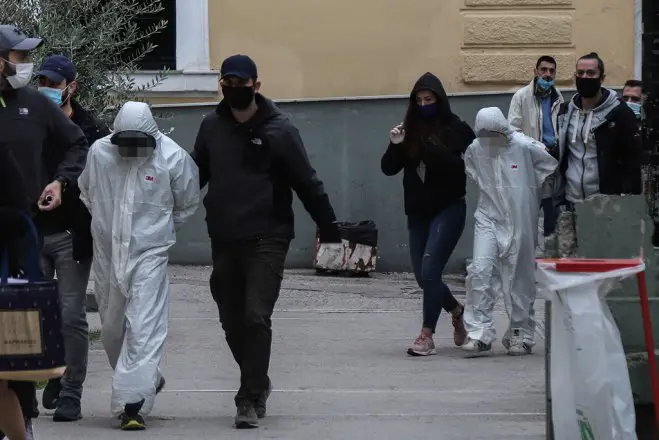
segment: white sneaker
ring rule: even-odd
[[[461,346],[461,349],[468,353],[467,357],[475,357],[482,356],[489,353],[491,350],[492,344],[486,344],[479,340],[472,339],[468,339],[468,340],[465,344]]]
[[[509,346],[507,354],[511,356],[521,356],[528,355],[532,354],[532,347],[526,343],[520,342],[515,342]]]

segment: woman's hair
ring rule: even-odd
[[[420,146],[425,142],[430,142],[439,145],[450,146],[447,138],[450,131],[450,123],[453,116],[450,112],[447,114],[443,114],[441,104],[438,97],[435,92],[432,92],[437,99],[437,113],[433,118],[428,120],[422,119],[419,110],[419,106],[416,101],[416,93],[412,94],[408,107],[404,121],[405,137],[404,146],[409,157],[413,158],[417,156]]]

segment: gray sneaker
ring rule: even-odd
[[[532,354],[532,348],[529,344],[517,341],[519,342],[512,343],[508,349],[507,354],[511,356],[521,356],[528,355]]]
[[[251,429],[258,428],[258,419],[256,411],[253,404],[250,402],[241,402],[237,408],[237,414],[235,418],[235,429]]]
[[[268,389],[262,394],[255,404],[255,410],[258,418],[261,419],[266,416],[267,406],[267,401],[271,394],[273,389],[272,383],[273,382],[269,381]]]
[[[57,400],[57,403],[55,411],[53,415],[53,422],[73,422],[82,419],[81,409],[81,405],[80,401],[71,397],[66,396]]]

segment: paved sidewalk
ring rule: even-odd
[[[233,397],[239,376],[218,323],[217,311],[207,288],[210,267],[173,267],[170,272],[173,291],[168,349],[164,364],[167,386],[157,401],[146,432],[122,433],[109,413],[111,373],[99,342],[93,343],[83,403],[84,420],[71,424],[54,424],[45,410],[36,423],[36,440],[94,439],[107,440],[119,437],[167,440],[188,438],[192,439],[385,440],[417,439],[454,440],[544,440],[545,423],[543,339],[538,336],[537,355],[521,358],[508,357],[499,343],[495,345],[493,357],[464,360],[462,353],[453,347],[451,322],[444,313],[437,330],[438,355],[427,358],[408,358],[404,352],[420,328],[421,297],[411,275],[377,274],[368,279],[317,277],[310,271],[287,272],[282,293],[274,319],[274,341],[271,374],[275,390],[269,402],[269,414],[259,430],[237,431],[231,427],[234,413]],[[503,333],[507,323],[500,305],[497,311],[497,328]],[[461,280],[457,276],[451,283],[458,295],[464,295]],[[91,326],[98,326],[98,316],[91,314]],[[542,318],[544,311],[539,301],[538,316]]]

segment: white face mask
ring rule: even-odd
[[[19,63],[15,64],[11,63],[9,64],[13,64],[16,72],[14,75],[6,77],[7,81],[11,87],[15,89],[19,89],[27,86],[32,78],[33,74],[34,64],[32,63]],[[6,63],[10,63],[9,62],[5,60]]]

